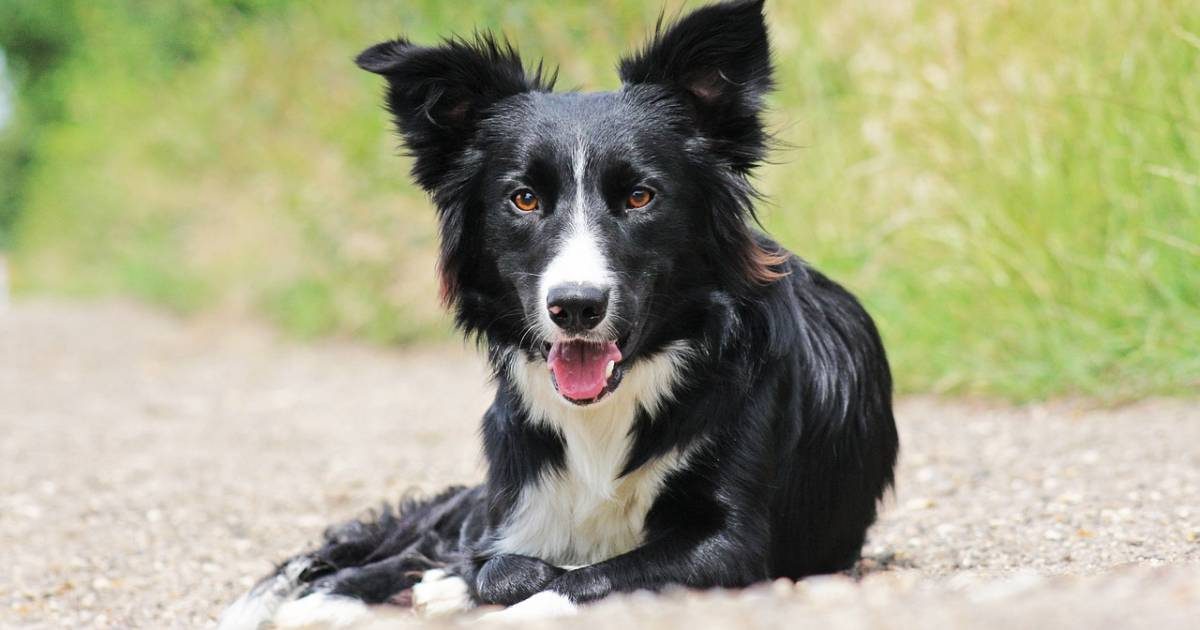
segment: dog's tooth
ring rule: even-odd
[[[605,378],[611,378],[613,374],[615,367],[615,362],[610,360],[607,364],[605,372]]]

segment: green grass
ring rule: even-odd
[[[873,3],[849,3],[816,18],[818,4],[777,6],[783,79],[779,120],[793,123],[784,137],[800,148],[787,154],[788,164],[764,175],[777,207],[769,221],[791,246],[824,265],[862,293],[881,322],[902,388],[997,393],[1024,399],[1070,392],[1121,398],[1152,392],[1195,392],[1200,378],[1200,113],[1200,5],[1185,3],[982,3],[962,1],[886,10]]]
[[[1153,394],[1194,394],[1200,384],[1200,5],[1191,2],[829,2],[792,0],[768,3],[781,87],[772,100],[771,121],[785,147],[760,174],[765,226],[788,246],[861,295],[883,330],[900,389],[1002,396],[1018,400],[1080,394],[1114,400]],[[189,31],[139,18],[122,3],[79,4],[80,51],[60,73],[66,115],[38,136],[34,163],[24,184],[13,266],[19,288],[89,294],[126,292],[184,310],[233,307],[261,313],[297,335],[350,334],[381,342],[409,342],[448,335],[446,316],[435,306],[433,214],[424,196],[410,185],[378,104],[378,78],[356,71],[349,60],[363,46],[402,31],[424,42],[450,32],[501,25],[527,55],[562,64],[561,87],[613,88],[615,54],[642,41],[659,8],[631,0],[571,3],[524,0],[510,3],[362,2],[262,5],[257,13],[233,18],[201,2]],[[165,60],[145,62],[146,53],[178,39],[196,44]]]

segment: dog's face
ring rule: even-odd
[[[474,42],[453,40],[438,48],[420,48],[401,40],[379,44],[360,55],[359,65],[389,78],[388,104],[414,161],[414,178],[433,195],[441,216],[444,297],[456,306],[459,325],[497,344],[545,361],[558,392],[572,404],[593,404],[615,390],[628,367],[680,337],[702,334],[706,311],[771,276],[778,261],[760,249],[746,224],[753,192],[745,178],[764,152],[765,137],[759,118],[762,97],[770,86],[770,64],[761,1],[723,4],[702,8],[656,36],[641,54],[621,62],[622,90],[609,93],[553,93],[540,71],[527,75],[513,49],[485,36]]]
[[[483,258],[493,262],[496,272],[520,304],[523,335],[546,360],[559,393],[578,404],[598,400],[617,386],[640,341],[634,333],[647,330],[646,318],[660,279],[674,276],[693,254],[688,245],[696,218],[689,212],[695,201],[686,187],[686,168],[681,157],[691,135],[681,115],[654,102],[644,89],[604,94],[531,93],[505,101],[481,127],[479,145],[489,158],[483,167],[480,236]]]

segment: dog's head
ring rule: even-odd
[[[760,120],[763,98],[772,86],[768,41],[761,0],[705,6],[657,33],[642,52],[620,61],[621,90],[607,93],[555,93],[543,70],[527,71],[512,47],[486,35],[424,48],[402,39],[381,43],[360,54],[357,64],[388,79],[387,103],[403,141],[414,159],[413,176],[432,196],[438,208],[442,241],[440,259],[444,300],[455,307],[459,325],[496,346],[517,347],[528,356],[546,359],[559,394],[578,405],[594,402],[616,388],[629,365],[679,339],[705,335],[707,312],[727,305],[781,274],[782,256],[762,249],[749,225],[754,192],[746,177],[764,155],[768,138]]]

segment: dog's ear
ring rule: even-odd
[[[403,38],[384,42],[363,51],[355,61],[362,68],[387,78],[386,104],[393,116],[396,127],[414,160],[412,172],[418,184],[438,198],[439,221],[442,238],[439,262],[443,301],[448,304],[455,303],[460,294],[460,273],[468,257],[464,252],[470,238],[461,198],[452,189],[462,184],[467,174],[456,168],[477,131],[481,120],[497,102],[508,97],[531,91],[549,91],[555,78],[544,76],[540,63],[532,73],[526,73],[519,56],[511,45],[488,34],[479,34],[474,40],[450,39],[435,47],[415,46]]]
[[[769,139],[761,120],[765,96],[773,87],[768,36],[763,11],[764,0],[738,0],[701,7],[664,29],[661,22],[652,39],[640,53],[620,60],[620,77],[627,86],[652,85],[667,88],[684,101],[711,153],[721,158],[737,173],[746,174],[764,157]],[[731,253],[735,264],[718,267],[731,273],[733,281],[747,287],[768,284],[788,274],[786,254],[766,249],[757,241],[744,219],[753,216],[752,200],[754,193],[745,179],[716,186],[707,194],[708,199],[726,198],[720,208],[737,210],[710,213],[712,232],[722,252]]]
[[[421,186],[430,191],[437,189],[473,136],[480,120],[490,106],[507,97],[529,91],[550,89],[553,79],[544,77],[540,65],[533,73],[527,74],[517,53],[511,45],[488,34],[480,34],[473,40],[451,39],[436,47],[416,46],[404,39],[382,42],[362,52],[356,59],[357,66],[383,76],[388,80],[386,102],[399,132],[415,160],[413,174]]]
[[[724,156],[735,169],[744,172],[753,167],[765,154],[767,137],[760,120],[764,97],[773,86],[768,37],[763,12],[763,0],[744,0],[704,6],[664,29],[661,20],[653,38],[639,54],[621,60],[619,67],[621,79],[626,85],[653,84],[665,86],[681,94],[691,106],[701,131],[714,143],[714,149]]]

